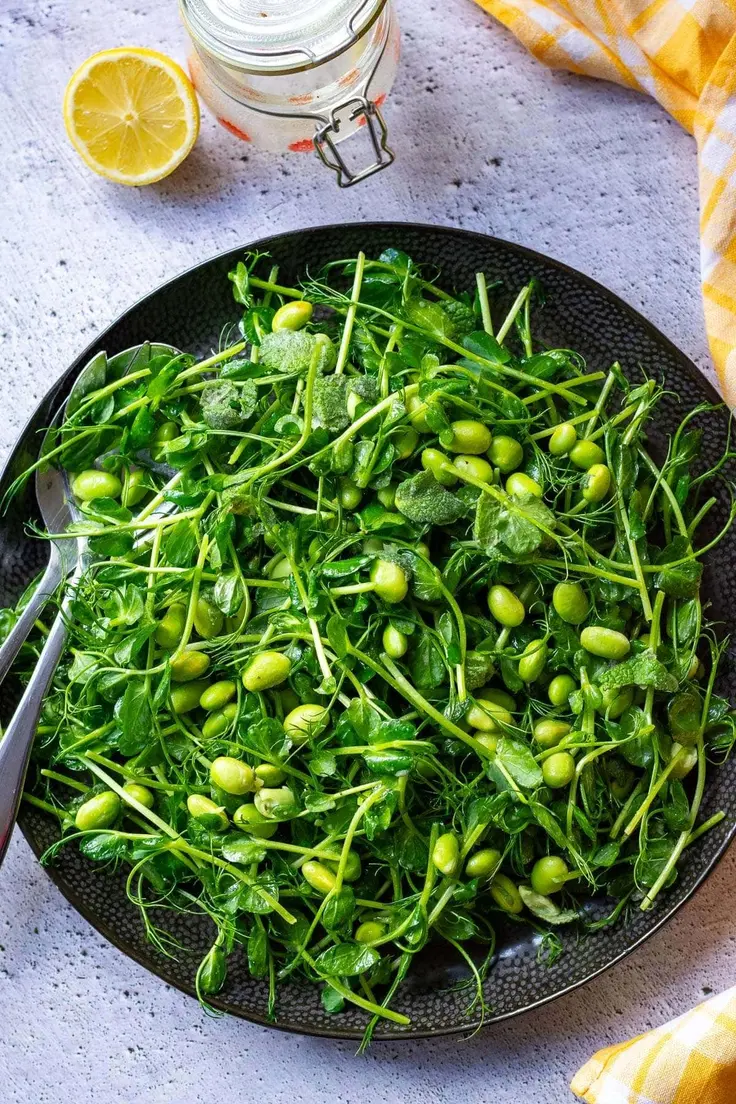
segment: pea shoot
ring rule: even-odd
[[[43,707],[26,799],[59,819],[61,837],[46,859],[71,842],[92,860],[123,865],[152,939],[163,941],[148,909],[199,910],[213,922],[213,945],[196,973],[202,1001],[226,985],[228,957],[244,950],[253,977],[270,979],[271,1015],[278,1017],[278,984],[295,974],[321,987],[324,1008],[337,1015],[349,1001],[367,1013],[366,1045],[381,1017],[402,1024],[401,982],[428,941],[462,946],[485,943],[482,965],[469,965],[478,1001],[498,938],[519,921],[576,938],[591,923],[585,900],[609,901],[610,924],[631,908],[648,909],[675,878],[682,851],[720,819],[699,820],[707,764],[730,754],[736,734],[731,706],[714,691],[723,649],[700,595],[703,559],[720,535],[704,524],[715,501],[698,455],[705,405],[689,412],[665,448],[648,438],[662,392],[656,381],[589,369],[573,350],[545,348],[531,331],[539,293],[533,281],[507,306],[501,288],[480,273],[472,290],[451,294],[397,250],[335,262],[297,287],[285,286],[268,258],[249,254],[229,276],[241,314],[238,333],[208,358],[152,356],[85,396],[57,435],[52,461],[68,471],[93,559],[76,590],[68,646]],[[43,645],[39,629],[22,657]],[[19,609],[0,621],[7,633]]]

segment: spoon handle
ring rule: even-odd
[[[45,695],[60,659],[64,646],[67,633],[67,619],[70,615],[75,583],[82,571],[79,564],[70,582],[70,590],[51,628],[33,673],[26,687],[20,702],[0,742],[0,865],[3,860],[9,843],[20,802],[38,720]]]
[[[21,647],[27,638],[36,620],[49,599],[56,591],[63,578],[62,558],[56,545],[50,541],[50,556],[46,570],[17,621],[0,647],[0,683],[5,678]]]

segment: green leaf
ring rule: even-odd
[[[500,344],[492,335],[482,331],[477,331],[464,338],[462,342],[463,347],[468,351],[487,360],[491,363],[507,364],[511,359],[511,352]]]
[[[677,690],[678,681],[656,657],[650,650],[631,657],[605,671],[595,684],[602,690],[615,689],[634,685],[672,693]]]
[[[202,961],[197,972],[197,988],[202,994],[209,995],[215,994],[222,989],[227,975],[227,956],[218,938]]]
[[[238,611],[245,597],[241,581],[238,575],[234,572],[224,572],[218,576],[213,589],[213,600],[216,607],[227,616],[234,616]]]
[[[326,748],[311,755],[308,761],[309,767],[312,773],[319,777],[332,777],[337,774],[337,759],[333,752]]]
[[[671,832],[679,833],[689,829],[691,821],[691,814],[690,805],[684,788],[680,780],[672,780],[668,783],[666,799],[663,806],[663,813],[665,821]]]
[[[327,637],[330,645],[339,659],[344,659],[349,653],[349,640],[346,623],[342,617],[338,614],[334,614],[328,619],[327,626]]]
[[[496,757],[518,785],[524,788],[532,789],[540,785],[543,781],[542,770],[536,761],[530,748],[519,740],[504,735],[498,743],[496,751]]]
[[[338,1014],[344,1010],[346,1002],[344,996],[328,984],[322,990],[320,996],[322,1008],[329,1014]]]
[[[145,447],[152,439],[156,429],[156,422],[149,406],[144,406],[138,410],[130,430],[129,445],[131,451],[136,451]]]
[[[701,729],[701,717],[703,708],[700,696],[694,688],[689,687],[674,696],[668,704],[668,717],[671,733],[674,739],[682,744],[691,745],[695,743]]]
[[[571,909],[562,909],[549,897],[536,893],[529,886],[519,885],[519,893],[527,909],[535,916],[547,923],[555,925],[560,925],[575,922],[580,918],[577,910]]]
[[[363,753],[363,759],[369,769],[376,774],[398,776],[406,773],[410,770],[413,759],[411,752],[407,750],[390,748],[381,749],[379,748],[373,751]]]
[[[322,915],[322,926],[329,932],[337,932],[343,930],[349,930],[355,913],[355,894],[351,886],[343,885],[339,892],[330,896]]]
[[[262,923],[256,922],[248,938],[246,948],[248,967],[251,976],[255,978],[265,977],[268,972],[268,963],[269,959],[268,948],[268,937]]]
[[[167,558],[171,565],[181,567],[186,567],[190,565],[197,548],[197,533],[192,521],[186,519],[178,522],[170,528],[164,546]]]
[[[507,502],[502,502],[487,493],[482,493],[477,502],[474,530],[474,538],[492,557],[513,562],[519,557],[530,555],[540,547],[546,535],[545,530],[554,531],[556,524],[554,515],[539,498],[532,495],[510,496]]]
[[[397,510],[410,520],[421,524],[448,525],[458,520],[465,512],[465,507],[461,500],[438,483],[430,472],[423,472],[401,483],[397,488],[395,501]]]
[[[670,597],[685,599],[694,598],[698,592],[703,572],[703,565],[693,557],[688,539],[681,535],[674,538],[656,557],[655,563],[664,567],[655,577],[654,582],[655,587],[662,590]],[[681,563],[675,563],[679,560],[685,560]]]
[[[105,832],[100,834],[84,836],[79,842],[80,851],[88,858],[97,861],[107,861],[116,860],[124,856],[128,848],[128,841],[117,834],[112,832]]]
[[[126,758],[138,753],[156,741],[157,735],[154,729],[150,705],[150,700],[144,681],[139,679],[130,679],[122,699],[118,716],[121,727],[121,734],[118,746],[120,753]]]
[[[266,856],[266,850],[258,841],[239,834],[228,834],[222,840],[221,847],[222,857],[229,862],[247,865],[254,863],[260,863]]]
[[[380,959],[380,953],[373,948],[360,943],[345,943],[330,947],[315,959],[315,968],[322,977],[348,977],[357,976],[370,970]]]

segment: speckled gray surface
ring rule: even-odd
[[[3,453],[46,387],[88,340],[136,297],[198,259],[267,233],[342,219],[415,219],[492,232],[547,252],[599,279],[647,315],[707,371],[698,281],[697,186],[693,143],[655,104],[625,91],[545,71],[468,0],[398,0],[404,59],[386,113],[398,162],[389,171],[352,191],[340,192],[311,157],[276,158],[252,152],[205,118],[196,151],[173,178],[140,192],[115,187],[91,175],[67,145],[59,110],[64,83],[75,66],[92,51],[128,42],[158,47],[183,60],[186,45],[173,0],[147,5],[107,0],[11,0],[0,10],[0,141],[4,179],[0,227],[0,338],[5,353],[0,443]],[[289,1104],[487,1101],[502,1104],[567,1102],[569,1077],[592,1051],[678,1014],[710,992],[734,982],[736,946],[731,895],[736,863],[733,852],[674,922],[625,962],[578,992],[517,1021],[483,1032],[473,1039],[376,1046],[361,1060],[350,1045],[290,1037],[235,1021],[210,1021],[193,1001],[168,988],[114,951],[64,902],[18,837],[0,874],[0,1100],[5,1104],[33,1104],[72,1099],[78,1104],[185,1104],[236,1099]]]

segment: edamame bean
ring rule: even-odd
[[[227,680],[221,680],[210,685],[204,692],[201,697],[200,702],[201,707],[208,711],[221,710],[234,698],[237,691],[236,685],[233,681]]]
[[[512,695],[506,691],[498,688],[490,687],[484,687],[475,693],[476,699],[492,702],[502,707],[512,713],[516,711],[516,702]]]
[[[255,773],[252,767],[237,758],[226,756],[220,756],[213,761],[210,768],[210,777],[212,784],[228,794],[239,795],[255,791],[256,787]]]
[[[517,887],[509,877],[500,872],[495,874],[490,886],[490,893],[497,905],[503,910],[511,914],[519,914],[523,908],[523,902]]]
[[[266,820],[258,811],[254,804],[243,804],[237,808],[233,815],[233,823],[240,829],[257,838],[270,839],[275,835],[279,827],[278,823]]]
[[[569,423],[562,423],[555,428],[550,438],[548,447],[551,455],[558,457],[568,454],[575,444],[577,440],[577,432],[574,426]]]
[[[335,887],[336,881],[336,877],[332,870],[321,863],[314,860],[311,860],[304,863],[301,867],[301,871],[302,875],[309,885],[322,895],[326,895],[332,891]]]
[[[388,487],[377,489],[376,496],[379,502],[388,510],[394,510],[395,506],[396,490],[396,485],[389,485]]]
[[[524,473],[520,472],[515,472],[507,478],[505,486],[507,494],[520,496],[525,495],[532,495],[539,498],[543,497],[543,490],[538,482]]]
[[[209,656],[205,652],[197,650],[191,650],[187,648],[171,662],[171,678],[173,682],[178,683],[188,682],[200,678],[208,668],[210,664]]]
[[[544,896],[549,896],[560,891],[564,886],[566,877],[569,873],[569,867],[563,858],[559,856],[545,856],[536,861],[532,870],[530,880],[533,891]]]
[[[220,635],[224,624],[224,615],[217,607],[204,596],[200,595],[195,606],[194,617],[194,626],[198,634],[204,639],[213,639]]]
[[[362,874],[362,869],[360,857],[356,851],[349,850],[343,874],[343,881],[348,882],[353,882],[358,880]],[[328,864],[336,873],[340,862],[332,862]]]
[[[153,808],[154,802],[154,796],[150,789],[143,785],[136,783],[130,782],[123,785],[123,792],[148,809]]]
[[[507,475],[521,466],[524,458],[524,453],[522,445],[512,437],[502,435],[493,438],[488,454],[493,465],[503,474]]]
[[[249,611],[248,601],[244,599],[235,615],[226,618],[225,626],[227,634],[232,634],[240,632],[244,625],[246,617]]]
[[[569,457],[574,465],[583,470],[587,470],[596,464],[602,464],[605,460],[605,453],[595,442],[583,439],[575,443],[569,453]]]
[[[260,780],[265,787],[278,787],[286,779],[286,774],[279,766],[265,762],[258,765],[255,769],[256,778]]]
[[[492,436],[490,431],[483,423],[476,420],[462,419],[451,423],[451,428],[453,435],[452,441],[448,447],[449,451],[456,453],[475,455],[479,455],[488,451],[492,442]]]
[[[397,459],[402,460],[406,459],[411,456],[419,441],[419,435],[414,428],[408,427],[397,433],[393,439],[393,443],[396,450]]]
[[[500,736],[498,732],[493,733],[479,731],[474,734],[475,741],[491,755],[496,753]]]
[[[610,720],[616,720],[632,705],[634,698],[634,692],[632,687],[619,688],[602,691],[602,710]]]
[[[535,723],[533,731],[534,738],[541,748],[548,749],[557,745],[571,730],[571,725],[565,722],[552,718],[543,718]]]
[[[220,831],[226,830],[229,825],[229,820],[222,806],[217,805],[214,801],[204,795],[192,794],[187,799],[187,809],[192,817],[199,820],[204,819],[211,830]]]
[[[152,443],[150,447],[151,458],[159,462],[165,456],[165,446],[180,435],[179,427],[175,421],[166,421],[155,431]]]
[[[495,585],[490,588],[488,595],[488,603],[491,614],[502,626],[511,628],[519,626],[524,620],[526,611],[523,604],[513,591],[502,585]]]
[[[110,827],[118,817],[121,809],[121,802],[119,796],[112,791],[108,790],[97,794],[87,800],[78,807],[75,816],[75,827],[80,831],[86,831]]]
[[[277,332],[281,330],[287,330],[294,331],[302,329],[311,319],[313,311],[313,305],[305,300],[294,300],[284,304],[276,310],[272,320],[272,331]]]
[[[146,473],[141,469],[135,469],[128,472],[123,484],[121,500],[122,505],[127,508],[131,508],[136,505],[145,497],[149,490],[145,483],[146,477]]]
[[[456,468],[472,478],[488,483],[493,483],[493,470],[490,464],[480,456],[468,455],[460,455],[453,461]]]
[[[390,624],[384,630],[382,636],[382,643],[383,649],[390,658],[397,659],[402,658],[408,648],[408,637],[402,632]]]
[[[243,685],[247,691],[260,691],[274,687],[285,681],[291,671],[291,662],[288,657],[279,652],[271,650],[267,650],[252,657],[244,671],[242,677]]]
[[[545,760],[542,765],[543,778],[546,785],[554,789],[565,787],[571,782],[575,772],[575,761],[569,752],[563,751],[555,753]]]
[[[562,620],[569,624],[578,625],[588,616],[590,609],[589,600],[583,588],[579,583],[571,582],[561,582],[555,586],[552,598],[553,607]]]
[[[269,568],[268,573],[269,580],[282,580],[290,578],[293,573],[293,568],[288,558],[285,555]]]
[[[285,733],[293,743],[299,744],[305,743],[321,734],[329,724],[329,711],[319,704],[303,703],[291,710],[284,720],[283,724]]]
[[[446,465],[450,462],[443,452],[435,448],[427,448],[422,451],[421,458],[421,462],[424,469],[428,471],[433,475],[437,482],[444,486],[453,486],[457,481],[457,476],[450,472],[444,470]]]
[[[552,705],[558,708],[563,707],[567,705],[571,694],[578,689],[578,684],[574,678],[567,674],[562,674],[554,677],[551,681],[548,688],[548,697]]]
[[[677,742],[673,742],[670,754],[670,759],[672,759],[682,751],[684,752],[670,771],[670,778],[680,780],[687,776],[696,765],[698,760],[698,753],[696,747],[688,747],[683,750],[683,746]]]
[[[465,718],[468,724],[473,728],[483,732],[497,732],[502,731],[502,725],[513,725],[513,718],[510,712],[493,702],[487,700],[470,706],[466,713]]]
[[[122,490],[122,483],[119,477],[111,473],[94,469],[89,469],[78,474],[72,482],[72,494],[81,501],[90,501],[101,498],[118,498]]]
[[[342,477],[339,481],[339,502],[343,509],[350,510],[356,509],[360,503],[363,496],[363,491],[349,477]]]
[[[545,641],[541,639],[536,639],[527,644],[518,665],[519,676],[524,682],[529,683],[536,681],[541,675],[546,664],[549,649]]]
[[[168,608],[159,623],[155,633],[155,642],[167,650],[172,650],[176,648],[181,640],[186,622],[187,608],[181,603],[173,603]]]
[[[354,941],[365,944],[373,944],[382,939],[385,933],[385,927],[376,921],[363,921],[357,928],[354,934]]]
[[[615,630],[599,626],[589,626],[582,630],[580,641],[583,648],[590,653],[599,657],[612,660],[621,660],[629,653],[631,645],[628,637],[624,634]]]
[[[255,807],[265,819],[282,819],[282,814],[292,812],[296,815],[296,805],[293,791],[288,787],[270,788],[264,787],[256,793],[254,801]]]
[[[468,877],[490,877],[497,869],[502,857],[500,851],[494,848],[484,848],[471,855],[468,859],[465,868],[465,872]]]
[[[414,393],[406,400],[405,404],[410,423],[413,429],[420,434],[429,434],[433,432],[426,419],[428,408],[427,404]]]
[[[585,484],[582,491],[582,496],[584,500],[592,504],[600,503],[605,498],[609,491],[611,483],[611,471],[605,464],[593,464],[587,471],[585,478]]]
[[[430,559],[430,549],[428,544],[424,541],[420,541],[416,543],[415,549],[416,553],[426,559]]]
[[[206,740],[215,739],[223,735],[230,727],[232,722],[237,714],[237,703],[231,703],[223,708],[210,714],[202,726],[202,734]]]
[[[366,553],[376,553],[382,551],[384,546],[384,542],[378,538],[368,538],[363,541],[362,550]]]
[[[435,866],[444,876],[453,877],[457,872],[460,860],[460,850],[457,837],[450,831],[439,836],[435,843],[432,854],[432,860]]]
[[[402,602],[408,591],[408,580],[406,574],[400,566],[392,561],[381,559],[376,559],[371,568],[370,579],[374,586],[375,593],[387,603],[394,604]]]
[[[196,680],[185,684],[172,686],[170,693],[171,706],[174,713],[181,714],[191,711],[199,706],[201,695],[209,684],[204,680]]]

